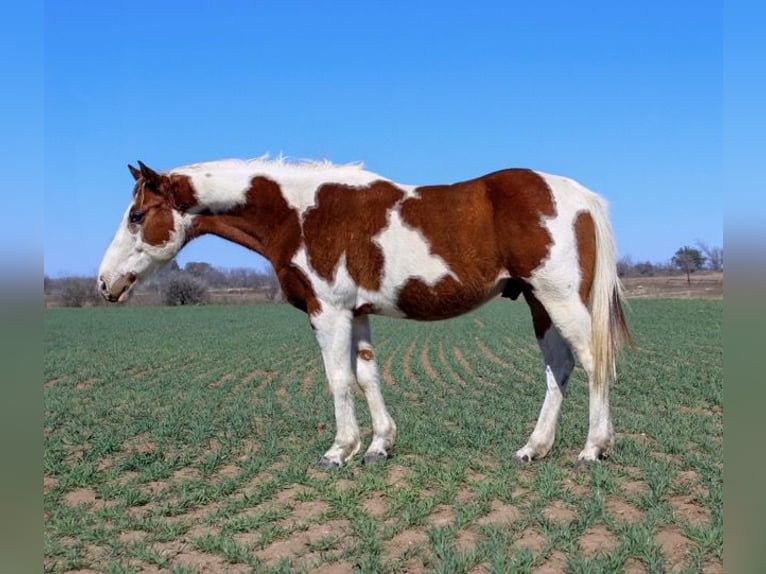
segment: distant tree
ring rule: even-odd
[[[263,281],[270,300],[278,303],[283,302],[283,295],[280,284],[273,267],[269,266],[263,276]]]
[[[161,267],[145,281],[142,287],[148,290],[153,290],[156,292],[161,294],[165,292],[168,282],[177,274],[181,272],[180,268],[176,260],[174,259],[168,263]]]
[[[200,278],[213,271],[213,266],[206,262],[188,262],[184,267],[184,271],[189,274]]]
[[[634,268],[634,264],[632,259],[630,255],[625,255],[618,260],[616,265],[617,271],[619,277],[628,277],[632,275]]]
[[[204,281],[207,285],[214,286],[226,286],[226,275],[222,272],[206,262],[188,262],[184,267],[184,272],[188,273]]]
[[[671,261],[674,266],[684,272],[687,277],[687,283],[691,285],[690,274],[702,268],[705,262],[705,256],[697,249],[685,245],[677,250]]]
[[[648,261],[638,263],[634,265],[634,273],[639,276],[654,276],[656,272],[656,265]]]
[[[237,288],[242,289],[251,287],[251,280],[252,270],[245,268],[234,268],[227,271],[227,285],[232,288]]]
[[[96,292],[96,282],[94,278],[80,277],[67,277],[58,281],[61,295],[62,304],[67,307],[82,307],[88,304],[93,305],[98,304],[100,300]]]
[[[698,248],[704,255],[707,261],[707,266],[710,270],[717,271],[723,271],[723,248],[716,246],[710,246],[706,243],[700,240],[697,240],[696,244]]]
[[[196,305],[208,303],[209,297],[208,287],[203,280],[184,271],[177,273],[168,281],[164,291],[164,299],[166,304],[171,306],[180,305]]]
[[[158,272],[158,274],[162,274],[171,275],[175,273],[180,271],[180,267],[176,259],[172,259],[169,263],[162,267]]]

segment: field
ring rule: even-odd
[[[322,376],[320,357],[304,315],[283,305],[134,308],[53,309],[45,312],[44,437],[45,572],[541,572],[722,572],[723,520],[723,305],[721,300],[633,300],[628,317],[639,348],[624,354],[612,399],[617,442],[608,462],[578,469],[574,463],[587,431],[587,384],[579,367],[573,375],[554,447],[548,459],[517,468],[511,459],[532,428],[544,395],[543,371],[525,304],[498,301],[457,320],[428,324],[373,318],[385,400],[400,429],[395,455],[382,465],[364,466],[358,460],[334,473],[317,470],[313,464],[333,440],[332,404]],[[357,412],[366,446],[372,432],[364,398],[357,394]]]

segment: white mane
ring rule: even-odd
[[[253,173],[270,172],[281,172],[285,173],[289,171],[321,170],[344,171],[355,172],[364,171],[364,163],[360,161],[343,164],[336,164],[327,159],[295,159],[280,155],[272,159],[268,153],[264,155],[249,159],[231,158],[190,164],[171,169],[168,173],[184,173],[215,170],[224,170],[228,171],[241,170]]]
[[[271,179],[279,184],[286,199],[290,205],[302,213],[315,203],[315,191],[324,183],[337,183],[353,186],[363,186],[373,181],[387,179],[365,170],[362,163],[334,164],[327,160],[292,160],[281,155],[271,160],[268,155],[250,159],[225,159],[191,164],[171,169],[167,173],[188,176],[192,181],[200,206],[215,211],[227,211],[238,204],[244,203],[246,194],[254,177],[261,176]]]

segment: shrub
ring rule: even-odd
[[[165,303],[172,306],[179,305],[197,305],[207,303],[209,298],[208,287],[203,281],[187,273],[179,273],[169,279],[165,288],[164,297]]]
[[[100,303],[100,298],[96,290],[96,282],[94,278],[76,277],[68,277],[60,281],[61,297],[62,304],[66,307],[82,307],[86,305],[96,305]]]

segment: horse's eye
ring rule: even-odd
[[[132,224],[140,224],[143,220],[145,216],[145,211],[132,211],[129,215],[129,222]]]

